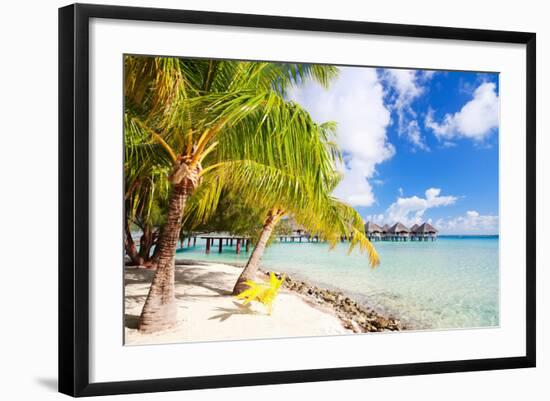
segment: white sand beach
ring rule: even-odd
[[[125,273],[125,345],[132,345],[227,340],[329,335],[351,333],[330,309],[308,302],[306,298],[282,288],[274,303],[272,315],[268,315],[263,305],[256,304],[245,306],[231,294],[231,289],[242,269],[229,265],[197,262],[190,264],[176,266],[176,293],[178,312],[178,324],[172,329],[163,332],[151,334],[143,334],[136,330],[138,319],[155,271],[139,268],[127,267]]]

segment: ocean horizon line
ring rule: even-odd
[[[440,234],[439,233],[438,238],[499,238],[499,234]]]

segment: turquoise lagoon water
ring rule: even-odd
[[[358,301],[379,311],[393,315],[414,329],[442,329],[499,326],[499,237],[439,237],[435,242],[374,242],[382,263],[374,270],[369,267],[367,257],[357,252],[347,255],[348,244],[340,244],[331,252],[324,243],[283,243],[275,242],[267,249],[262,261],[262,268],[285,272],[295,277],[326,288],[340,289]],[[197,246],[177,251],[177,258],[218,262],[245,263],[248,257],[246,251],[237,256],[234,249],[224,245],[223,253],[219,254],[217,241],[209,254],[205,255],[205,244],[198,239]]]

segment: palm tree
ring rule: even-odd
[[[259,267],[259,263],[269,240],[276,226],[284,215],[290,215],[311,233],[328,241],[332,249],[343,235],[351,238],[349,253],[358,245],[361,252],[367,251],[371,267],[376,267],[379,263],[379,258],[377,252],[363,232],[364,223],[361,217],[354,208],[334,198],[322,193],[316,201],[320,204],[316,207],[312,207],[313,202],[309,203],[309,208],[291,196],[286,202],[279,202],[277,206],[270,209],[267,215],[258,241],[243,270],[233,288],[233,294],[237,295],[247,289],[247,280],[254,280]],[[312,192],[313,198],[317,196]]]
[[[309,115],[297,105],[284,99],[284,94],[289,86],[313,78],[325,85],[336,71],[333,67],[292,64],[231,62],[200,60],[184,60],[172,58],[129,57],[125,59],[125,135],[136,140],[128,164],[137,165],[136,160],[142,160],[144,165],[153,165],[169,169],[168,180],[170,185],[165,222],[158,239],[158,265],[139,322],[140,331],[151,332],[168,328],[176,324],[176,311],[174,293],[174,261],[178,237],[182,226],[182,217],[188,197],[210,176],[215,176],[219,186],[227,186],[223,178],[236,180],[231,185],[248,174],[259,176],[266,173],[266,168],[272,168],[272,179],[257,180],[256,191],[266,193],[273,190],[273,181],[277,175],[277,167],[283,159],[288,170],[296,170],[302,163],[301,158],[318,159],[318,150],[315,146],[315,136],[304,130],[304,125],[309,119]],[[300,147],[309,148],[312,152],[296,152]]]
[[[240,202],[266,211],[265,218],[258,240],[246,265],[234,286],[232,293],[236,295],[247,289],[246,281],[255,279],[261,257],[275,228],[284,216],[290,215],[310,232],[326,240],[333,248],[342,236],[351,237],[349,252],[356,247],[368,253],[370,266],[374,267],[379,264],[377,252],[364,234],[364,222],[355,209],[330,195],[341,179],[341,175],[336,172],[335,163],[342,160],[340,153],[330,138],[334,133],[336,124],[328,123],[317,125],[310,119],[301,124],[309,139],[308,144],[296,149],[295,154],[299,161],[299,168],[294,170],[286,168],[286,160],[275,158],[272,165],[264,168],[259,175],[254,167],[247,171],[245,165],[237,170],[228,170],[225,175],[205,184],[193,199],[186,215],[186,220],[207,221],[216,208],[215,204],[221,183],[226,183],[229,191],[238,191]],[[308,153],[311,157],[301,157],[300,152]]]
[[[158,167],[136,159],[139,155],[135,156],[128,154],[136,149],[131,142],[132,136],[125,136],[125,161],[125,185],[126,189],[125,194],[125,251],[133,265],[155,268],[157,259],[158,247],[154,248],[159,234],[158,227],[163,225],[167,198],[169,191],[169,184],[167,180],[167,169]],[[142,232],[139,242],[139,251],[134,241],[131,230],[133,226],[137,226]],[[153,247],[156,251],[151,255]]]

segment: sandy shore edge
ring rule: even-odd
[[[283,287],[303,297],[309,302],[316,306],[328,307],[342,322],[343,326],[357,333],[392,331],[399,331],[408,329],[396,317],[383,315],[373,309],[358,302],[351,297],[347,295],[342,291],[324,288],[314,285],[302,280],[296,279],[283,272],[272,271],[280,278],[284,273],[286,277]],[[262,271],[264,279],[268,277],[270,272],[269,270]]]
[[[178,323],[174,328],[154,334],[142,334],[137,329],[137,323],[142,306],[145,301],[154,272],[148,269],[129,266],[125,266],[125,345],[131,345],[233,340],[336,335],[357,333],[404,330],[399,321],[391,317],[385,317],[351,299],[342,292],[318,287],[288,276],[275,302],[272,315],[268,315],[263,305],[254,303],[245,307],[231,295],[231,289],[242,269],[242,265],[191,260],[177,260],[176,265],[176,295]],[[257,278],[266,280],[269,272],[261,271]],[[274,272],[279,275],[283,272]]]

